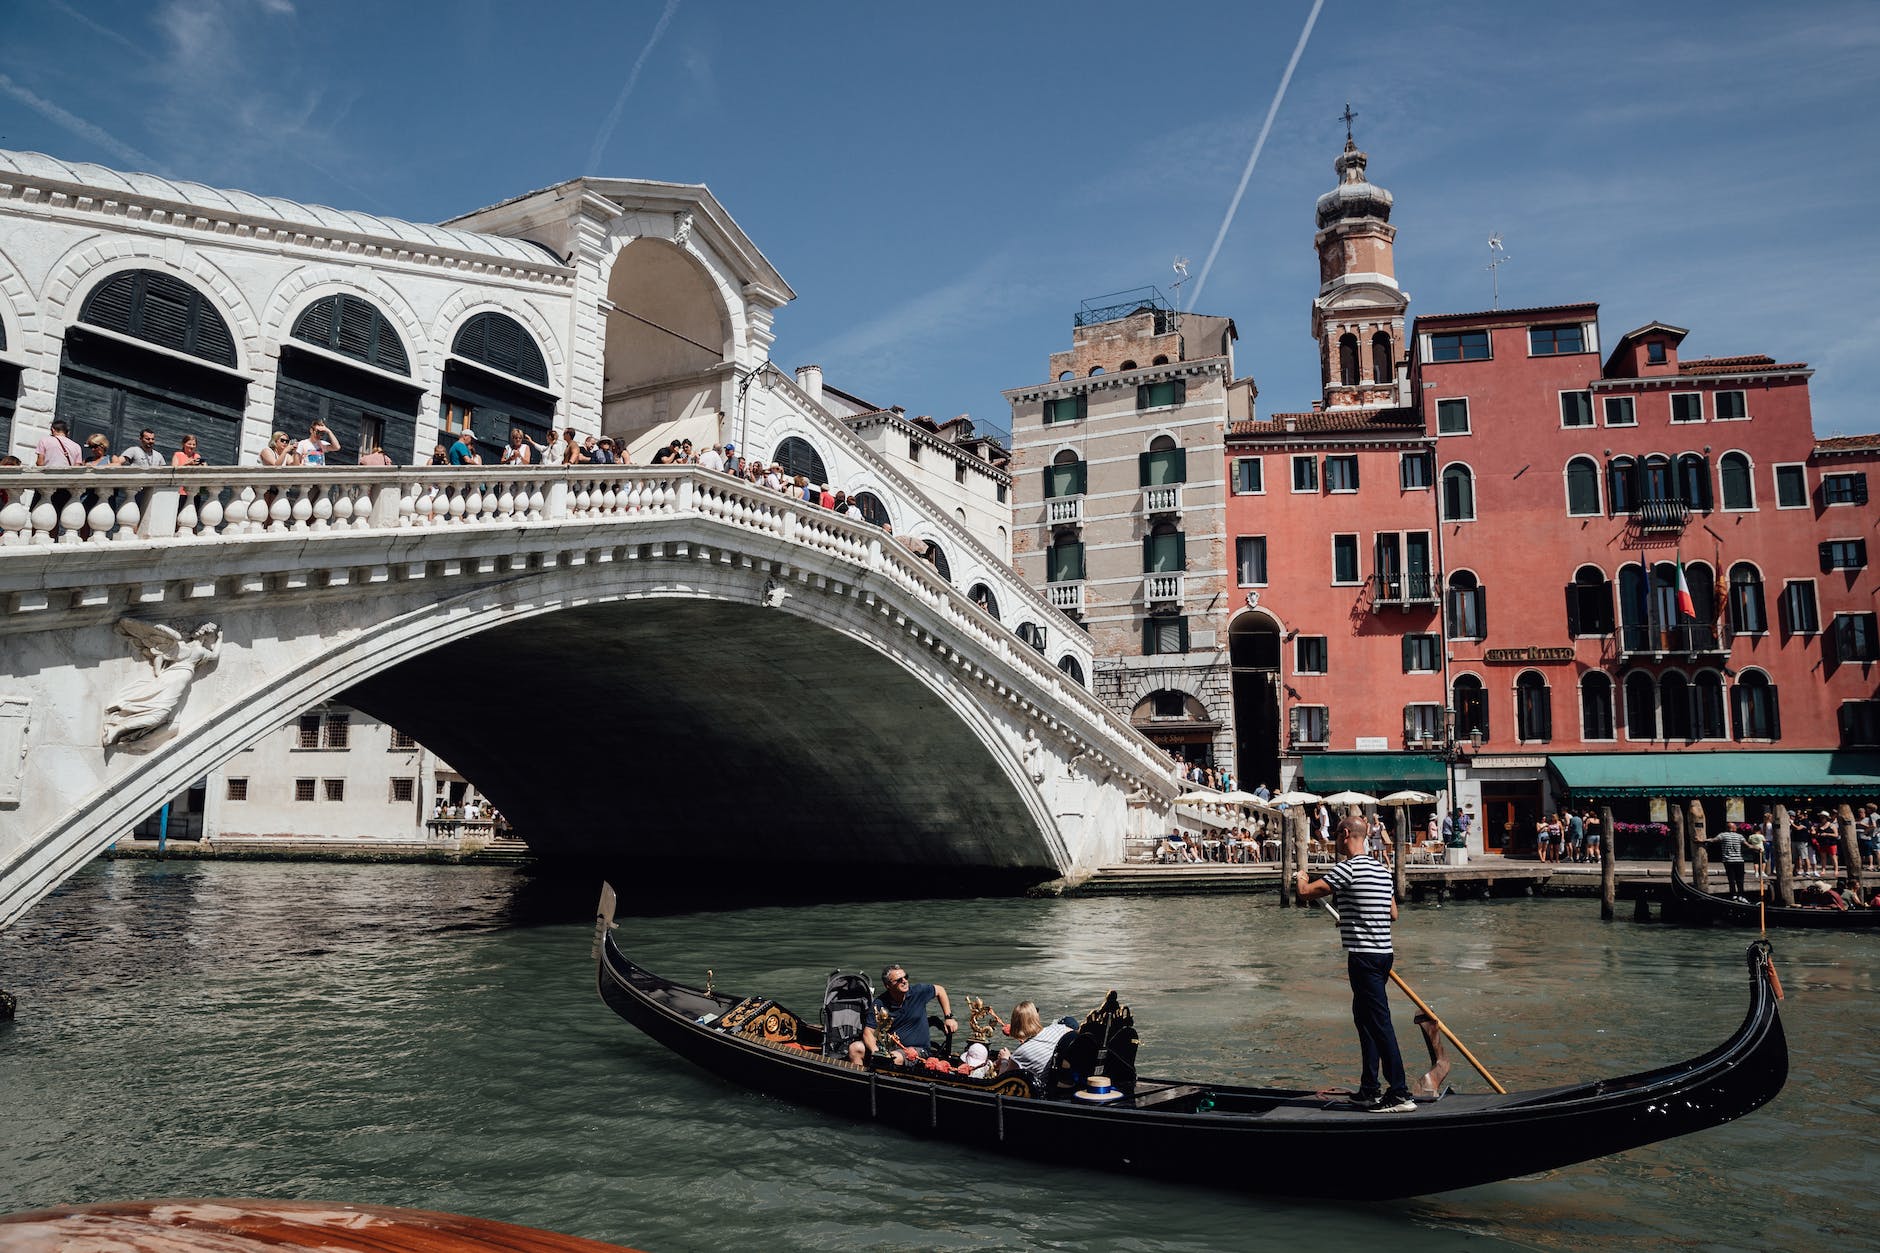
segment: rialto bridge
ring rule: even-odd
[[[1078,874],[1119,856],[1126,832],[1165,823],[1175,787],[1163,755],[1059,668],[883,530],[700,468],[259,469],[8,471],[0,491],[0,848],[0,926],[4,926],[162,802],[302,711],[335,698],[408,731],[456,765],[516,822],[543,856],[616,858],[653,879],[681,871],[712,878],[859,890],[869,883],[1012,886]],[[1007,570],[994,589],[1008,605],[1049,610]]]

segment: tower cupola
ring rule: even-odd
[[[1357,147],[1348,127],[1353,114],[1346,108],[1347,142],[1333,164],[1340,181],[1317,200],[1315,246],[1320,262],[1321,289],[1313,307],[1312,332],[1320,351],[1326,409],[1400,407],[1408,403],[1404,318],[1409,298],[1398,287],[1394,272],[1394,228],[1389,220],[1393,204],[1391,193],[1366,179],[1368,156]]]

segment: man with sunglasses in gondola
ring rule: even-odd
[[[882,971],[883,988],[874,1000],[876,1006],[887,1011],[891,1018],[889,1030],[899,1043],[902,1052],[925,1057],[931,1051],[931,1035],[928,1018],[928,1005],[938,1000],[943,1016],[943,1029],[950,1035],[957,1030],[957,1022],[952,1015],[947,990],[941,985],[911,982],[903,966],[889,963]]]

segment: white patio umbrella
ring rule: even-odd
[[[1180,805],[1208,805],[1221,803],[1223,797],[1217,793],[1198,791],[1192,791],[1177,797],[1174,803]]]
[[[1237,790],[1222,794],[1220,798],[1223,803],[1271,812],[1272,808],[1268,801],[1263,801],[1257,795]]]
[[[1323,798],[1325,803],[1339,805],[1359,805],[1379,803],[1376,797],[1351,790],[1345,790],[1330,795]]]
[[[1410,789],[1404,789],[1387,795],[1379,799],[1378,804],[1394,805],[1433,804],[1436,799],[1434,795]]]
[[[1303,791],[1294,790],[1278,794],[1270,798],[1270,803],[1277,806],[1282,805],[1289,806],[1317,804],[1322,798],[1318,795]]]

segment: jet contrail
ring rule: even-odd
[[[587,161],[586,174],[595,174],[604,151],[621,117],[628,98],[649,55],[662,36],[681,1],[666,0],[665,7],[647,42],[636,59],[614,104],[595,139]]]
[[[103,149],[118,159],[142,169],[155,170],[157,162],[137,149],[123,142],[104,129],[74,114],[16,82],[4,73],[0,73],[0,90],[56,125],[76,136]]]
[[[1323,6],[1324,0],[1314,0],[1313,6],[1283,74],[1229,207],[1190,296],[1187,308],[1192,311],[1205,285],[1213,264],[1232,223],[1293,74]]]

